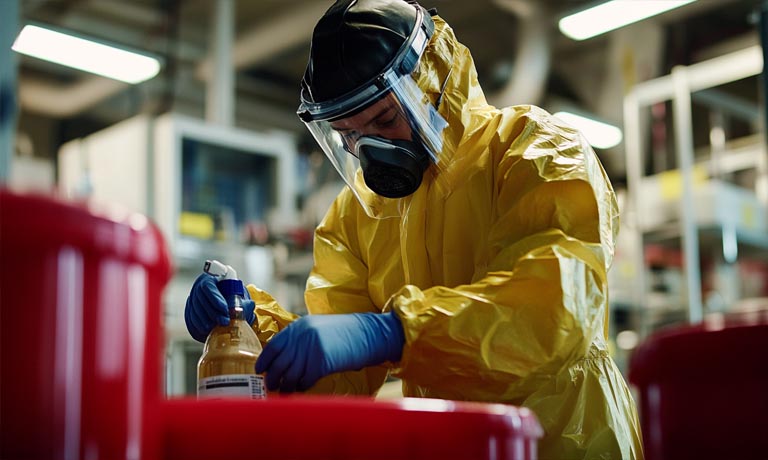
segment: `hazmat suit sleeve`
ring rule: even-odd
[[[273,336],[293,321],[298,318],[298,316],[283,309],[271,295],[252,284],[247,285],[250,298],[254,301],[256,317],[256,320],[252,326],[262,346],[265,346]]]

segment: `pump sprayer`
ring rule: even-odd
[[[237,279],[237,273],[233,267],[224,264],[216,260],[206,260],[204,267],[204,272],[221,279]]]
[[[263,349],[254,331],[244,318],[243,303],[245,289],[242,281],[238,279],[235,269],[216,260],[206,260],[203,271],[217,278],[217,287],[226,301],[229,308],[230,324],[226,326],[216,326],[209,335],[205,343],[203,353],[198,363],[198,398],[223,397],[245,397],[253,399],[262,399],[266,397],[266,393],[263,376],[255,374],[255,362]]]

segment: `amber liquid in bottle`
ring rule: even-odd
[[[253,399],[262,399],[267,397],[263,376],[255,374],[255,362],[263,349],[254,331],[244,318],[239,296],[234,296],[234,302],[230,306],[230,324],[226,326],[218,326],[213,329],[207,338],[202,355],[198,363],[198,398],[243,397]]]

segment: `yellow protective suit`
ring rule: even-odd
[[[405,199],[401,218],[369,219],[348,187],[342,191],[317,229],[314,242],[314,268],[308,280],[305,300],[310,314],[397,311],[407,337],[400,363],[331,375],[318,382],[312,392],[374,395],[390,372],[402,379],[404,396],[507,403],[533,409],[546,433],[539,446],[540,459],[642,459],[641,437],[635,407],[624,380],[607,352],[608,302],[607,271],[611,263],[618,226],[618,212],[614,192],[594,152],[579,134],[537,107],[519,106],[500,110],[486,104],[469,51],[456,40],[448,24],[435,16],[436,29],[416,73],[418,85],[435,101],[447,77],[448,81],[439,111],[449,123],[449,149],[441,153],[441,170],[426,174],[420,189]],[[275,302],[252,289],[251,296],[257,296],[259,332],[264,341],[292,320]]]

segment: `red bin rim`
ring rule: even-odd
[[[0,242],[3,246],[12,245],[16,248],[32,250],[36,248],[72,246],[86,252],[91,251],[99,254],[142,265],[166,282],[171,277],[171,259],[164,238],[156,225],[144,215],[114,204],[100,203],[94,200],[72,201],[51,194],[33,193],[22,193],[0,188]]]

